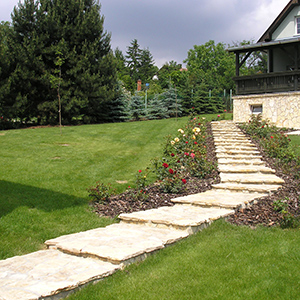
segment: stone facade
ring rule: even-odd
[[[248,122],[252,114],[262,113],[262,119],[271,121],[269,122],[274,125],[278,127],[282,127],[300,129],[300,92],[289,92],[285,93],[263,94],[257,95],[235,96],[233,98],[233,121],[238,123],[243,122]]]

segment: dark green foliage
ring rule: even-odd
[[[176,117],[181,116],[182,109],[181,106],[181,101],[178,97],[176,89],[174,87],[170,86],[168,90],[161,94],[161,98],[163,102],[163,106],[167,109],[167,115],[170,117]]]
[[[137,85],[137,81],[140,79],[142,82],[143,88],[145,88],[145,84],[150,82],[152,78],[155,74],[158,68],[154,66],[154,60],[152,55],[149,49],[141,49],[138,43],[137,39],[131,40],[131,44],[128,48],[125,56],[126,60],[127,73],[125,72],[122,77],[123,82],[128,90],[132,92],[136,90]],[[119,61],[123,59],[120,53],[117,53],[118,57],[119,57]]]
[[[57,91],[51,84],[50,79],[55,73],[56,68],[55,64],[56,54],[59,50],[63,58],[64,62],[61,67],[61,76],[62,80],[60,89],[62,106],[62,117],[64,123],[70,123],[80,118],[84,114],[89,122],[101,122],[105,117],[106,113],[102,104],[115,98],[116,72],[116,62],[110,48],[110,35],[105,32],[103,28],[104,19],[100,14],[100,4],[94,0],[87,0],[83,1],[77,0],[64,1],[60,0],[26,0],[14,8],[12,15],[12,25],[10,34],[8,38],[8,50],[13,59],[10,63],[10,69],[6,76],[6,80],[1,82],[1,89],[6,92],[0,95],[5,101],[2,107],[8,107],[7,111],[12,110],[17,111],[17,117],[26,120],[36,118],[38,122],[49,123],[57,123],[58,115],[58,108]]]
[[[147,110],[147,118],[150,119],[162,119],[168,117],[167,109],[164,105],[163,99],[160,98],[158,94],[156,94],[153,99],[149,100]]]
[[[143,115],[145,115],[145,110],[144,97],[143,97],[137,93],[135,95],[131,97],[128,107],[128,117],[130,120],[134,120],[136,121],[140,120]]]

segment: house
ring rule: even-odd
[[[239,47],[229,48],[228,51],[235,53],[236,59],[236,76],[234,79],[236,83],[236,96],[233,97],[233,118],[235,122],[247,122],[252,114],[257,114],[261,113],[263,119],[268,119],[273,124],[279,127],[300,128],[300,0],[291,0],[258,41],[254,44]],[[267,73],[257,74],[249,76],[240,76],[240,68],[254,51],[258,51],[267,53],[268,59],[268,67]]]

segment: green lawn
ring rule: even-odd
[[[161,251],[139,264],[132,265],[95,285],[90,285],[67,299],[74,300],[119,299],[117,300],[137,299],[153,300],[160,299],[199,299],[204,300],[211,299],[230,300],[239,299],[243,300],[248,299],[259,300],[264,299],[277,300],[290,299],[300,299],[300,255],[299,251],[300,239],[300,230],[283,230],[276,228],[258,228],[254,230],[247,227],[238,227],[219,220],[203,231]]]
[[[58,128],[42,128],[2,131],[0,137],[0,163],[1,167],[0,182],[0,259],[30,252],[40,249],[46,239],[52,238],[60,235],[108,225],[115,220],[100,218],[91,212],[88,203],[88,197],[87,188],[95,185],[97,181],[111,184],[120,191],[124,190],[128,185],[134,185],[136,170],[145,168],[149,165],[152,158],[159,155],[166,135],[174,132],[186,122],[186,118],[175,120],[176,119],[142,122],[136,122],[116,124],[89,125],[63,128],[62,136]],[[127,183],[120,184],[116,181],[127,181]]]
[[[129,185],[134,185],[136,171],[149,166],[151,159],[159,155],[166,135],[174,133],[186,123],[186,118],[179,119],[113,124],[91,125],[63,128],[62,137],[58,128],[47,128],[0,131],[0,163],[1,167],[0,180],[0,259],[35,251],[41,249],[45,240],[65,234],[108,225],[116,220],[98,217],[92,213],[88,205],[87,188],[99,181],[110,183],[121,192]],[[219,220],[209,228],[173,246],[167,248],[152,256],[142,263],[130,266],[112,276],[73,295],[69,299],[300,299],[300,251],[300,230],[283,230],[275,228],[259,228],[255,230],[231,225]],[[299,142],[298,137],[292,137],[293,144]],[[116,181],[128,181],[121,185]]]
[[[289,137],[291,140],[291,142],[294,147],[295,152],[299,157],[300,155],[300,134],[299,136],[295,136],[291,135]]]

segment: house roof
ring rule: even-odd
[[[260,38],[258,41],[258,43],[262,42],[266,42],[271,41],[272,37],[272,35],[274,32],[278,27],[291,11],[293,8],[300,5],[300,0],[291,0],[282,11],[278,16],[273,22],[270,26]]]
[[[273,41],[267,42],[261,42],[253,44],[248,44],[236,47],[233,47],[226,49],[230,52],[240,53],[253,51],[269,49],[270,48],[275,47],[279,45],[289,44],[296,43],[300,43],[300,37],[292,37],[294,38],[290,38]]]
[[[296,37],[278,40],[273,40],[272,42],[272,35],[285,18],[286,18],[293,8],[300,5],[300,0],[291,0],[277,17],[265,32],[255,44],[249,44],[237,47],[228,48],[229,53],[230,52],[246,52],[258,50],[258,49],[263,50],[277,45],[294,43],[296,42],[300,42],[300,38]]]

